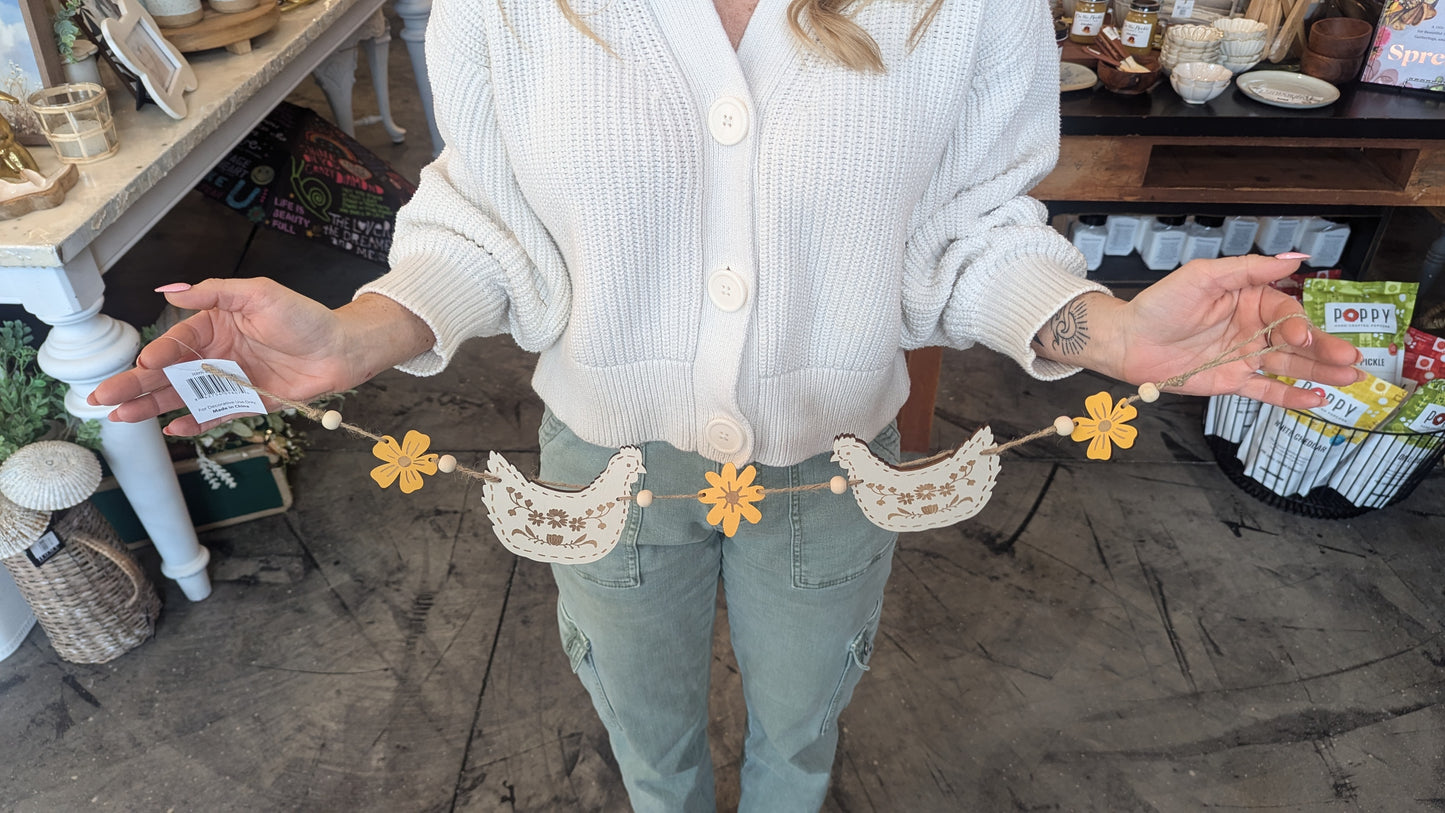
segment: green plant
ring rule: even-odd
[[[54,438],[70,440],[93,450],[100,447],[100,424],[93,420],[81,422],[69,415],[64,406],[66,386],[41,371],[36,363],[38,352],[32,343],[33,337],[29,326],[19,321],[0,322],[0,461],[22,447],[37,440]]]
[[[66,63],[75,63],[73,48],[76,40],[81,34],[81,29],[74,19],[80,12],[83,5],[83,0],[64,0],[53,19],[53,29],[59,52]]]

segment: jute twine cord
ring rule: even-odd
[[[1159,390],[1181,386],[1194,376],[1221,366],[1258,357],[1282,348],[1270,344],[1250,352],[1240,353],[1249,344],[1291,319],[1306,318],[1303,314],[1293,313],[1272,321],[1205,364],[1157,383]],[[260,395],[291,408],[317,422],[321,421],[324,411],[314,406],[285,398],[208,364],[201,364],[201,370],[255,391]],[[1058,434],[1054,426],[1050,426],[1011,441],[981,450],[981,454],[996,455],[1031,442]],[[763,495],[823,490],[832,488],[829,482],[799,486],[763,489]],[[343,420],[338,427],[357,437],[368,439],[378,443],[384,442],[382,436]],[[919,468],[950,457],[958,451],[954,448],[925,458],[908,462],[903,468]],[[499,477],[457,464],[454,472],[486,482],[501,482]],[[532,480],[536,484],[566,490],[580,490],[586,486]],[[696,492],[684,494],[653,495],[653,499],[697,499]],[[1119,405],[1131,404],[1142,399],[1136,394],[1120,400]],[[848,480],[850,486],[860,484],[861,480]],[[199,353],[173,338],[199,357]],[[621,499],[634,499],[630,494]]]

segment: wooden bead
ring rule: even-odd
[[[639,490],[634,498],[637,505],[642,508],[646,508],[652,505],[654,496],[653,491],[646,489]]]
[[[1075,427],[1074,421],[1066,416],[1060,416],[1055,419],[1053,426],[1055,431],[1058,435],[1067,437],[1073,434]]]
[[[846,492],[848,488],[848,482],[846,478],[840,475],[830,478],[829,485],[830,490],[833,494],[840,495]]]
[[[437,464],[438,471],[449,474],[456,470],[458,463],[455,457],[449,454],[444,454],[438,459]]]
[[[1160,391],[1156,385],[1152,383],[1147,382],[1140,385],[1138,389],[1138,393],[1141,400],[1146,403],[1152,403],[1158,400],[1160,395]]]
[[[334,430],[340,427],[343,419],[341,413],[335,410],[326,410],[321,417],[321,423],[324,428],[328,430]]]

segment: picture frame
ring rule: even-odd
[[[149,98],[172,118],[181,119],[188,113],[184,94],[197,88],[198,84],[194,71],[179,50],[164,37],[154,19],[137,0],[111,0],[106,3],[120,13],[100,20],[100,30],[111,55],[139,80]]]
[[[36,118],[23,102],[32,92],[65,82],[60,55],[52,33],[51,9],[48,0],[0,0],[0,26],[5,29],[0,37],[0,90],[19,100],[20,104],[0,102],[0,112],[11,124],[22,144],[41,145],[46,143]]]

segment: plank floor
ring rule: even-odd
[[[970,523],[901,538],[872,667],[847,713],[828,810],[1438,810],[1445,806],[1445,641],[1445,552],[1440,535],[1445,478],[1432,477],[1403,505],[1350,520],[1307,520],[1255,502],[1224,478],[1201,443],[1197,400],[1167,397],[1140,418],[1141,443],[1112,463],[1084,462],[1073,443],[1042,441],[1009,456],[990,505]],[[164,591],[165,609],[154,639],[106,666],[63,663],[38,630],[0,668],[0,719],[13,734],[0,740],[0,796],[10,811],[125,810],[573,811],[627,809],[604,733],[556,642],[555,591],[545,567],[513,557],[492,540],[476,488],[457,478],[435,478],[413,496],[376,490],[365,474],[373,463],[364,442],[314,431],[315,446],[291,472],[297,500],[291,512],[203,535],[214,556],[215,595],[191,604],[159,577],[149,548],[141,552]],[[347,418],[386,431],[419,426],[474,465],[486,449],[500,449],[526,471],[534,468],[538,406],[526,386],[529,358],[499,342],[478,343],[446,374],[425,380],[387,373],[349,399]],[[1001,437],[1029,432],[1100,384],[1087,375],[1050,386],[1030,381],[988,352],[948,353],[937,434],[941,446],[956,442],[988,415]],[[712,731],[721,805],[736,804],[744,710],[722,623],[715,648]]]
[[[1201,440],[1199,400],[1168,397],[1142,411],[1139,444],[1112,463],[1086,462],[1076,444],[1044,440],[1009,454],[991,504],[969,523],[901,538],[871,668],[847,712],[827,811],[1445,811],[1445,539],[1445,477],[1432,476],[1405,504],[1350,520],[1311,520],[1280,511],[1246,496],[1223,476]],[[628,808],[605,735],[557,642],[554,587],[545,567],[512,557],[492,539],[477,490],[456,478],[434,478],[416,495],[377,491],[366,475],[373,463],[366,443],[312,429],[313,448],[289,473],[297,501],[288,513],[203,535],[213,555],[214,595],[192,604],[160,576],[152,550],[139,551],[166,602],[154,639],[106,666],[61,662],[38,629],[0,669],[0,808],[9,811],[620,811]],[[347,418],[383,432],[420,428],[472,466],[493,448],[533,472],[540,407],[528,386],[531,359],[503,339],[469,344],[458,363],[432,379],[385,373],[346,401]],[[144,323],[155,297],[127,295],[176,278],[175,245],[211,245],[240,257],[239,274],[271,274],[317,297],[342,296],[378,268],[266,231],[202,202],[181,208],[111,276],[113,313]],[[946,354],[934,448],[956,445],[985,422],[1003,439],[1039,429],[1108,383],[1087,374],[1056,384],[1033,382],[1000,358],[979,350]],[[716,637],[711,734],[721,808],[735,807],[745,717],[723,616]],[[424,156],[419,120],[406,147],[375,149],[411,174]],[[395,41],[393,88],[411,81]]]

